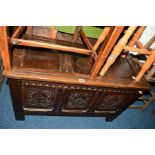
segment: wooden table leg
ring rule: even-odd
[[[18,93],[21,92],[20,87],[20,80],[17,80],[9,79],[9,85],[11,93],[12,102],[15,115],[16,120],[23,120],[25,119],[23,106],[22,103],[22,95]]]

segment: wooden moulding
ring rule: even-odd
[[[107,78],[97,79],[90,79],[85,78],[81,79],[82,78],[77,78],[61,76],[52,75],[40,74],[31,73],[31,74],[24,72],[21,73],[21,72],[12,71],[12,73],[5,74],[5,76],[10,77],[8,78],[23,79],[38,80],[43,81],[56,82],[72,84],[88,85],[91,86],[109,87],[116,88],[127,88],[125,89],[132,88],[141,89],[145,90],[149,90],[151,89],[149,84],[147,82],[143,81],[137,82],[132,80],[122,79],[109,79],[109,77],[107,81]]]
[[[119,56],[126,45],[129,39],[136,29],[138,27],[134,26],[130,26],[126,31],[123,37],[122,37],[114,48],[112,52],[111,53],[111,54],[108,58],[105,65],[103,67],[100,73],[101,76],[105,76],[104,75],[113,63],[114,63],[118,56]]]
[[[60,50],[68,52],[78,53],[81,54],[90,55],[95,51],[80,48],[72,47],[65,46],[63,45],[53,44],[41,42],[28,40],[20,39],[13,39],[12,42],[14,45],[27,46],[32,47],[36,47],[49,49]]]
[[[6,73],[11,73],[11,62],[10,55],[9,44],[7,31],[7,27],[5,26],[0,26],[0,53],[3,61],[4,71]]]
[[[100,70],[102,66],[106,60],[106,59],[111,51],[113,47],[117,40],[124,28],[124,26],[115,26],[117,27],[112,27],[109,32],[102,46],[103,46],[100,51],[98,56],[91,71],[91,78],[96,78],[98,73]]]

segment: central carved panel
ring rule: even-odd
[[[87,92],[82,92],[74,91],[76,92],[72,92],[68,94],[66,102],[64,108],[67,109],[86,109],[89,104],[91,101],[93,97],[93,95],[91,93]]]
[[[37,87],[32,88],[34,87],[29,88],[31,87],[24,87],[24,105],[25,107],[38,108],[50,108],[50,110],[53,106],[53,105],[55,98],[56,94],[56,90],[54,89],[43,88]]]

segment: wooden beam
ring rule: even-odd
[[[57,30],[56,30],[55,26],[53,26],[51,27],[51,31],[50,35],[52,39],[56,39],[57,34]]]
[[[155,73],[155,65],[150,69],[152,70],[149,70],[146,76],[146,78],[148,81],[153,78],[153,76]]]
[[[104,41],[110,30],[110,27],[105,27],[102,32],[100,36],[99,35],[98,39],[95,44],[93,48],[94,50],[95,51],[96,51],[100,44]]]
[[[80,48],[84,49],[86,47],[84,45],[77,43],[75,44],[71,42],[62,40],[55,40],[48,37],[39,36],[35,35],[24,34],[23,37],[23,39],[28,40],[36,41],[48,43],[53,44],[59,44],[64,46],[68,46]]]
[[[80,26],[76,26],[74,34],[72,40],[73,43],[77,43],[76,42],[79,36],[79,31],[80,31],[82,27]]]
[[[82,38],[88,49],[93,51],[92,56],[94,59],[95,61],[97,58],[97,54],[93,48],[93,47],[90,42],[83,30],[81,29],[79,32],[79,33]]]
[[[119,56],[126,45],[129,39],[134,32],[136,30],[137,26],[130,26],[126,31],[123,37],[122,37],[114,48],[112,52],[111,53],[111,54],[108,58],[105,65],[103,67],[100,73],[101,77],[102,75],[103,77],[106,72],[115,61],[117,58]]]
[[[144,47],[147,49],[152,49],[150,47],[153,43],[155,40],[155,34],[145,45]]]
[[[151,55],[148,57],[146,61],[143,65],[135,80],[138,81],[140,81],[143,76],[148,69],[149,71],[149,69],[155,61],[155,50],[153,50]]]
[[[29,35],[33,35],[33,26],[27,26],[27,31]]]
[[[140,26],[136,32],[135,33],[131,40],[129,41],[128,46],[134,46],[134,45],[139,38],[140,38],[144,31],[146,27],[147,26]]]
[[[11,40],[19,37],[22,32],[26,27],[27,26],[19,26],[16,30],[11,37]]]
[[[143,45],[138,39],[136,42],[137,47],[141,49],[146,49]]]
[[[59,50],[69,52],[82,54],[89,55],[93,53],[95,51],[79,48],[66,46],[55,44],[53,44],[41,42],[34,41],[21,39],[13,39],[12,42],[14,45],[27,46],[32,47],[36,47],[50,49]]]
[[[117,27],[112,27],[109,32],[104,42],[97,58],[95,62],[91,71],[91,78],[96,78],[97,75],[105,61],[113,47],[117,40],[123,30],[124,26],[115,26]]]
[[[11,73],[11,59],[10,54],[9,41],[8,37],[7,28],[6,26],[0,26],[0,53],[2,57],[4,69],[5,74],[6,73]]]
[[[136,53],[143,54],[150,55],[151,53],[152,52],[145,49],[141,49],[133,47],[127,46],[124,47],[125,53],[127,51],[131,52],[130,51],[138,52]]]
[[[93,47],[90,42],[83,30],[81,29],[79,32],[82,38],[88,49],[93,50]]]

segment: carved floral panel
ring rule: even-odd
[[[68,93],[66,101],[64,104],[65,104],[64,107],[66,109],[75,109],[73,110],[82,109],[86,109],[93,99],[93,94],[88,91],[75,91]]]
[[[53,108],[54,100],[55,102],[56,93],[57,93],[56,89],[49,88],[37,87],[25,87],[23,88],[24,94],[24,105],[25,107],[38,108],[51,108],[49,109]]]
[[[102,100],[101,101],[100,105],[98,106],[97,110],[116,110],[117,107],[123,102],[124,102],[127,97],[125,94],[116,94],[118,95],[114,94],[109,94],[105,96],[104,96]]]

